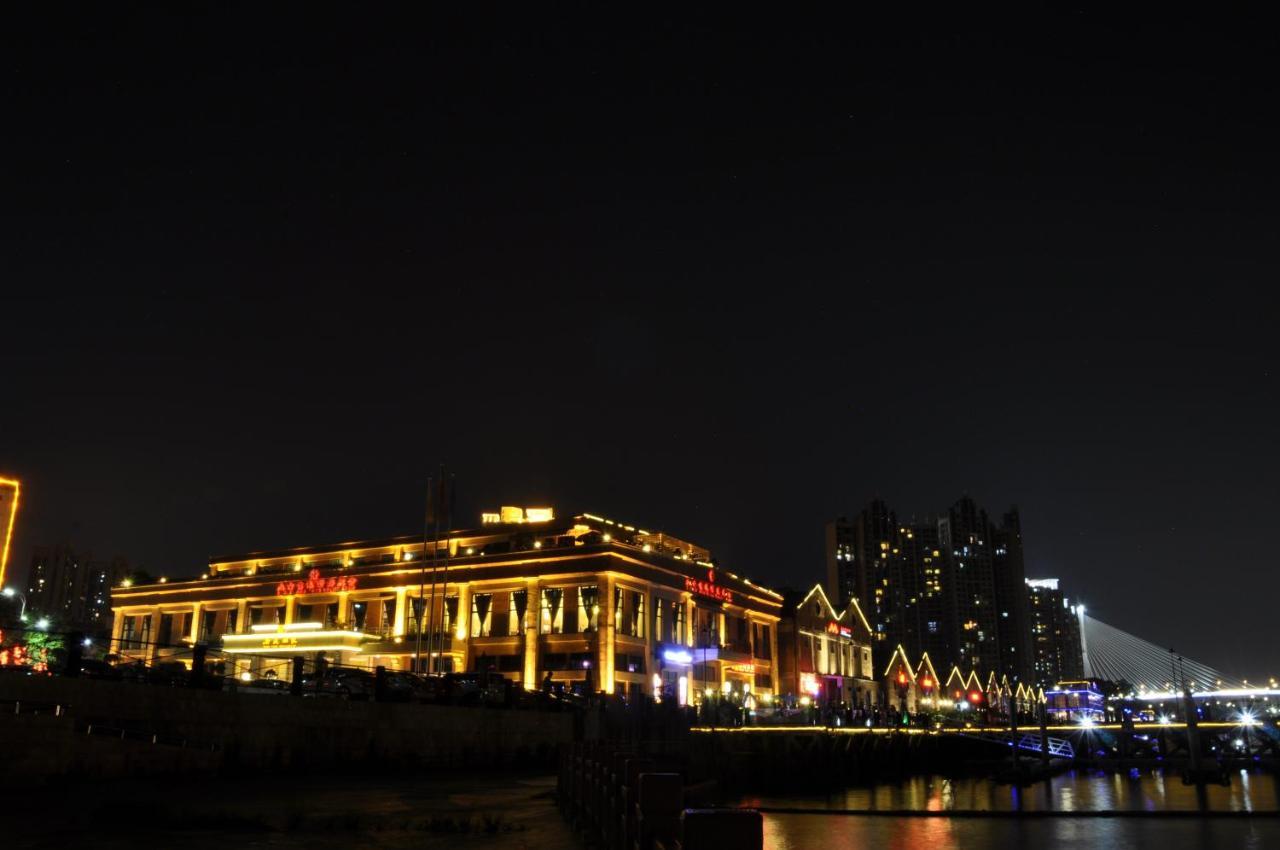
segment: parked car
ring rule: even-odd
[[[375,688],[374,675],[369,671],[352,668],[328,668],[317,682],[314,678],[304,681],[303,689],[304,695],[324,696],[363,700],[372,699]]]
[[[447,692],[447,703],[467,706],[482,705],[502,706],[508,704],[511,698],[511,686],[507,679],[497,672],[465,672],[445,674],[442,678]]]
[[[237,693],[261,694],[266,695],[290,695],[290,683],[284,680],[272,678],[257,678],[246,682],[241,680],[235,687]]]
[[[427,680],[414,674],[401,671],[389,671],[386,675],[386,687],[385,698],[390,701],[413,702],[427,702],[434,701],[435,691],[428,686]]]

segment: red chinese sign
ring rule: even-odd
[[[327,578],[322,577],[319,570],[313,569],[308,574],[306,580],[284,581],[277,584],[276,595],[281,596],[350,591],[356,589],[358,579],[354,576],[331,576]]]
[[[846,638],[852,638],[852,631],[850,627],[843,626],[835,621],[829,621],[826,627],[826,631],[831,634]]]
[[[724,602],[732,602],[733,594],[731,590],[715,585],[715,579],[714,570],[708,570],[706,582],[688,577],[684,578],[687,591]]]

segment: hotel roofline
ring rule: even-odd
[[[314,569],[336,569],[344,574],[375,576],[408,576],[431,570],[430,544],[437,546],[436,566],[442,569],[446,564],[455,581],[484,580],[482,575],[461,576],[482,568],[611,556],[636,563],[682,578],[700,578],[706,570],[715,570],[719,582],[770,608],[781,607],[783,595],[715,565],[708,550],[659,532],[652,532],[590,514],[579,514],[570,520],[490,521],[479,527],[442,531],[438,538],[409,535],[259,551],[211,558],[209,572],[201,578],[158,582],[115,589],[112,597],[120,601],[159,594],[172,598],[291,578]],[[485,546],[502,544],[500,551],[484,552]],[[525,545],[518,549],[510,545],[517,540]],[[486,513],[486,520],[503,515]]]

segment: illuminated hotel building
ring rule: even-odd
[[[550,509],[505,508],[484,516],[480,528],[449,532],[436,542],[407,537],[252,553],[212,559],[203,578],[113,589],[113,645],[122,657],[191,659],[194,644],[207,644],[211,658],[221,651],[231,672],[260,675],[268,669],[281,670],[294,655],[312,659],[322,650],[329,663],[404,670],[493,670],[531,690],[541,687],[548,672],[554,682],[629,696],[658,695],[690,703],[708,691],[767,697],[777,692],[777,626],[782,608],[782,596],[713,565],[708,550],[675,538],[588,514],[557,521]]]

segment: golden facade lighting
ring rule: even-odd
[[[543,507],[502,506],[497,512],[482,512],[481,517],[482,525],[540,523],[553,521],[555,517],[553,508]]]
[[[0,478],[0,523],[3,530],[3,544],[0,548],[0,586],[3,586],[11,547],[13,531],[15,526],[20,493],[20,482],[15,479]]]
[[[680,652],[693,643],[692,623],[698,610],[719,619],[722,636],[727,615],[776,630],[782,606],[780,595],[728,572],[714,572],[714,586],[727,598],[697,598],[687,590],[686,579],[707,580],[708,572],[694,563],[710,563],[707,551],[656,532],[644,534],[626,523],[584,522],[581,515],[532,530],[523,526],[554,516],[550,509],[520,509],[521,524],[487,522],[488,527],[450,531],[447,545],[452,556],[447,589],[436,592],[452,602],[446,630],[439,602],[431,605],[445,640],[442,649],[417,646],[413,613],[421,587],[420,535],[300,547],[210,559],[209,580],[117,589],[112,595],[115,620],[113,643],[146,627],[143,619],[179,613],[214,614],[216,633],[225,652],[248,656],[240,664],[260,664],[263,656],[286,657],[325,650],[352,654],[348,663],[362,667],[385,663],[388,669],[415,670],[428,658],[448,658],[446,669],[467,670],[481,657],[528,690],[537,690],[549,671],[558,683],[588,682],[592,690],[649,690],[668,653]],[[777,688],[776,643],[765,634],[766,645],[712,665],[712,679],[696,685],[721,690],[726,674],[763,699]],[[694,699],[694,681],[678,671],[663,676],[663,687],[683,703]],[[643,626],[633,632],[619,628],[635,604]],[[657,606],[662,606],[663,622],[681,622],[681,630],[651,628]],[[570,666],[545,666],[545,660],[570,652],[580,654]],[[472,625],[498,615],[501,610],[505,626],[501,631]],[[600,623],[589,628],[568,625],[567,608],[577,607],[577,622]],[[565,622],[545,613],[548,598],[554,598]],[[609,528],[610,541],[601,534],[588,543],[583,536]],[[746,628],[747,641],[760,640],[760,631]],[[589,594],[567,595],[572,588],[592,588]],[[363,621],[354,614],[354,606],[363,604]],[[517,593],[524,613],[515,619]],[[565,596],[543,597],[549,589]],[[346,624],[321,626],[319,620]]]
[[[362,644],[379,640],[377,636],[353,630],[325,629],[322,623],[309,621],[284,624],[260,624],[252,626],[248,632],[222,635],[223,651],[230,654],[267,655],[286,653],[327,651],[361,653]]]

